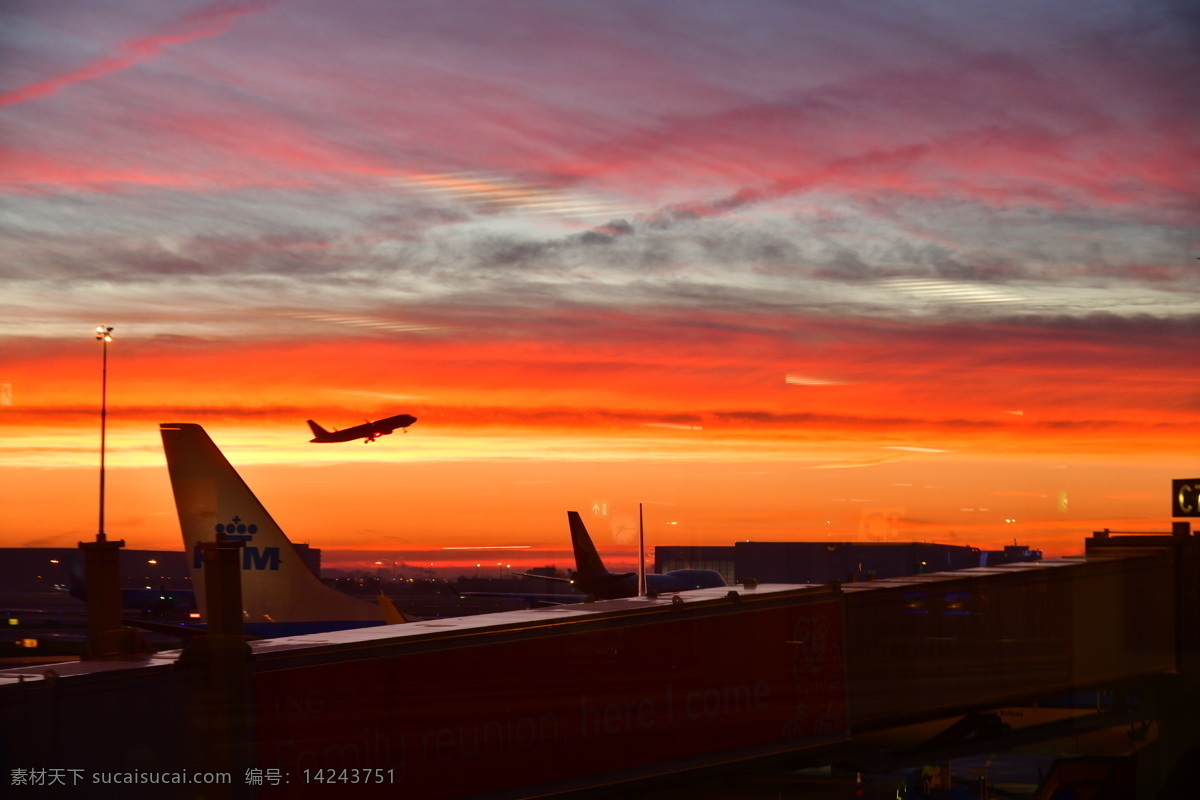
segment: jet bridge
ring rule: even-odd
[[[213,666],[190,666],[175,653],[0,672],[0,718],[13,768],[72,768],[84,783],[113,770],[222,771],[231,777],[226,796],[327,796],[331,786],[354,785],[353,797],[532,797],[647,780],[722,765],[765,763],[829,764],[871,731],[1101,687],[1151,687],[1165,731],[1179,732],[1159,769],[1164,775],[1196,733],[1170,712],[1195,698],[1197,681],[1197,539],[1188,532],[1164,537],[1093,536],[1085,556],[847,585],[727,587],[648,599],[627,599],[251,642],[249,656],[213,690]],[[213,796],[211,786],[173,786],[173,796]],[[242,739],[214,744],[213,731],[245,731]],[[244,702],[215,702],[230,685]]]

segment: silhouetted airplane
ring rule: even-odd
[[[638,573],[612,573],[605,568],[578,512],[568,511],[568,517],[576,563],[576,570],[569,579],[540,576],[549,580],[567,581],[588,595],[600,599],[610,599],[636,596],[638,592]],[[685,569],[662,574],[646,574],[647,591],[662,594],[696,589],[726,586],[726,581],[719,572],[712,570]]]
[[[328,431],[313,420],[306,420],[316,438],[311,439],[310,443],[336,443],[352,441],[361,438],[365,439],[365,443],[369,443],[382,435],[390,435],[396,428],[406,428],[417,421],[415,417],[406,414],[402,414],[375,421],[369,421],[363,424],[342,430]]]
[[[191,554],[190,571],[198,607],[206,613],[205,585],[200,543],[215,541],[219,535],[230,541],[242,541],[242,597],[246,634],[271,637],[404,622],[404,617],[387,598],[380,596],[374,602],[352,597],[325,585],[300,557],[290,541],[199,424],[171,423],[159,425],[186,552]]]

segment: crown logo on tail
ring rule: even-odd
[[[215,532],[220,535],[224,535],[227,539],[249,541],[252,536],[258,532],[257,524],[246,524],[236,515],[229,524],[218,523],[215,527]]]

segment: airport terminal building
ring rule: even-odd
[[[660,546],[655,548],[655,572],[662,573],[682,569],[710,569],[719,571],[730,584],[753,580],[764,583],[812,584],[833,581],[854,582],[1041,560],[1041,551],[1015,545],[999,550],[982,550],[976,547],[919,542],[897,543],[853,542],[755,542],[747,541],[728,546]]]

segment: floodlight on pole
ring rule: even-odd
[[[95,328],[96,339],[102,342],[102,389],[101,422],[100,466],[99,483],[99,516],[97,541],[102,542],[106,541],[106,535],[104,529],[105,499],[105,465],[106,443],[106,421],[107,411],[106,406],[107,384],[107,344],[113,340],[112,336],[113,326],[100,325]]]

